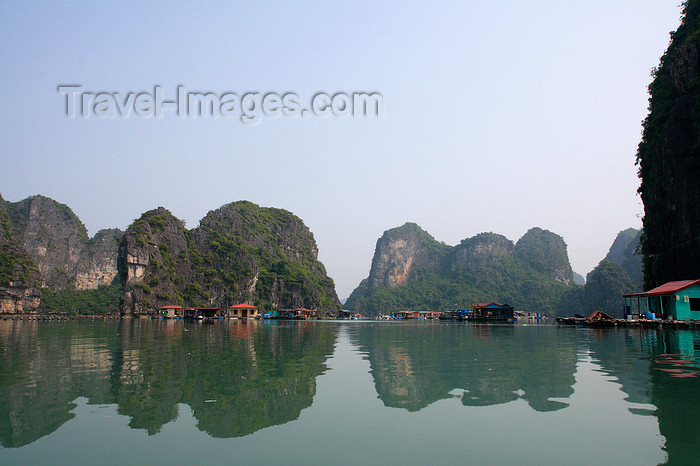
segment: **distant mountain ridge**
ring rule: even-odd
[[[372,315],[407,309],[439,309],[469,306],[472,301],[500,301],[554,315],[560,297],[573,281],[573,272],[569,263],[566,245],[560,236],[540,228],[532,228],[515,244],[504,236],[494,233],[482,233],[462,241],[454,247],[439,242],[413,222],[387,230],[377,242],[369,275],[353,292],[346,303],[346,308]]]
[[[156,314],[158,305],[169,304],[219,306],[246,301],[264,307],[304,307],[328,311],[341,309],[333,283],[317,258],[318,250],[312,234],[299,218],[282,209],[263,208],[246,201],[228,204],[210,212],[195,229],[185,230],[184,223],[162,208],[145,213],[124,232],[118,229],[102,229],[89,239],[85,226],[69,207],[44,196],[36,195],[18,202],[7,202],[0,195],[0,313],[29,313],[43,311],[93,313],[119,310],[121,292],[121,310],[126,313]]]
[[[195,229],[186,230],[183,223],[163,207],[145,213],[123,233],[117,229],[102,230],[90,239],[83,224],[68,206],[42,196],[34,196],[15,203],[0,198],[0,313],[34,312],[41,307],[46,310],[92,312],[96,309],[118,311],[120,293],[122,312],[153,314],[159,305],[176,303],[197,306],[222,306],[245,301],[268,308],[305,307],[328,311],[341,308],[332,281],[317,258],[318,252],[313,235],[298,217],[281,209],[265,208],[246,201],[232,203],[210,212]],[[599,308],[616,315],[621,310],[621,293],[641,290],[641,258],[637,252],[641,232],[632,228],[619,233],[604,260],[589,275],[585,286],[575,286],[564,239],[551,232],[534,227],[515,243],[497,233],[481,233],[452,247],[438,241],[413,222],[387,231],[378,240],[370,271],[343,306],[371,315],[409,308],[434,309],[468,306],[472,301],[491,300],[550,314],[586,313]]]
[[[477,301],[492,301],[511,304],[523,310],[539,312],[551,315],[572,315],[576,313],[589,313],[599,308],[617,316],[622,311],[622,294],[641,290],[641,258],[637,251],[641,232],[635,229],[624,230],[618,234],[605,259],[587,276],[588,280],[583,286],[574,282],[577,278],[569,262],[566,244],[561,236],[540,228],[532,228],[515,243],[504,236],[494,233],[481,233],[463,240],[457,246],[450,246],[436,240],[414,223],[407,223],[402,226],[387,230],[377,242],[369,275],[352,293],[345,304],[345,308],[371,315],[389,313],[400,310],[464,308]]]

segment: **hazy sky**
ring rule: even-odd
[[[534,225],[564,236],[574,270],[585,275],[603,258],[619,230],[641,226],[642,207],[634,162],[646,108],[650,69],[656,66],[680,20],[680,0],[609,0],[601,1],[321,2],[140,3],[0,2],[0,194],[11,202],[39,193],[69,205],[92,233],[107,227],[125,228],[144,211],[163,205],[193,228],[208,211],[240,199],[289,210],[302,218],[315,236],[323,260],[342,300],[368,275],[376,241],[385,230],[413,220],[439,240],[451,244],[484,231],[498,232],[515,241]],[[56,90],[62,84],[80,84],[85,92],[152,93],[159,84],[166,100],[176,97],[178,84],[188,91],[295,94],[304,108],[315,93],[379,92],[383,97],[383,114],[380,118],[334,117],[263,118],[253,126],[234,118],[181,118],[169,111],[158,117],[66,117],[66,97]]]

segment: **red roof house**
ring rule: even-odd
[[[228,308],[229,312],[229,317],[242,318],[255,318],[259,316],[259,308],[255,306],[245,303],[241,303],[236,305],[231,306]]]
[[[625,299],[625,315],[632,313],[631,298],[636,298],[638,314],[651,314],[665,318],[683,320],[700,320],[700,279],[669,282],[643,293],[635,293],[623,295]]]

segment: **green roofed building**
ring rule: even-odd
[[[646,292],[623,295],[625,299],[625,306],[624,311],[626,316],[638,314],[648,317],[675,320],[700,320],[700,279],[669,282]]]

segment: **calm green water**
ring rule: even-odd
[[[0,464],[168,464],[199,463],[254,464],[627,464],[698,464],[700,455],[700,333],[662,330],[561,328],[554,326],[492,326],[456,323],[222,321],[214,324],[139,319],[118,321],[50,322],[0,321]]]

